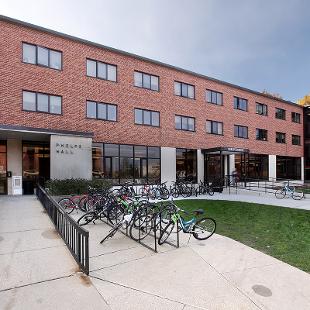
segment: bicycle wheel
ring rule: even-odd
[[[292,197],[294,200],[302,200],[300,199],[304,198],[304,193],[303,192],[301,193],[297,192],[293,192]]]
[[[107,209],[107,218],[109,222],[113,225],[114,225],[122,221],[125,213],[125,211],[123,207],[119,205],[112,205],[114,206],[109,206]]]
[[[203,218],[199,220],[198,220],[194,226],[193,229],[193,237],[199,240],[205,240],[212,236],[214,233],[216,229],[216,223],[214,219],[210,218]]]
[[[107,235],[100,241],[100,245],[101,244],[108,239],[113,237],[119,228],[122,224],[121,222],[119,223],[111,229]]]
[[[160,236],[158,240],[158,244],[161,245],[168,239],[172,232],[174,228],[175,224],[173,221],[170,221],[166,226],[161,232]]]
[[[81,197],[78,203],[78,208],[83,212],[87,212],[86,206],[87,204],[88,197],[89,196],[85,195]]]
[[[214,191],[212,187],[209,187],[207,190],[208,194],[211,196],[215,195],[214,194]]]
[[[287,192],[282,189],[279,190],[278,189],[275,193],[275,197],[279,199],[283,199],[285,197],[286,193]]]
[[[134,240],[137,241],[143,240],[144,238],[150,234],[153,228],[153,222],[154,214],[152,208],[151,208],[147,206],[136,211],[132,219],[129,230],[130,237]]]
[[[160,190],[160,195],[161,199],[165,200],[169,198],[169,193],[168,189],[164,188],[163,188],[161,189]]]
[[[94,211],[90,211],[86,213],[83,216],[78,219],[77,223],[81,226],[87,225],[89,223],[96,219],[96,213]]]
[[[172,188],[170,193],[173,198],[178,198],[179,196],[179,190],[178,192],[177,188]]]
[[[72,213],[72,212],[76,207],[76,206],[72,199],[70,198],[63,198],[59,200],[58,203],[65,211],[68,214]]]
[[[191,190],[187,187],[183,187],[181,191],[182,198],[183,196],[185,198],[190,196],[191,194]]]

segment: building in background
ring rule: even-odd
[[[241,176],[264,179],[287,179],[304,180],[304,148],[303,107],[291,102],[159,62],[6,17],[2,16],[0,20],[1,37],[0,80],[1,95],[0,100],[0,193],[20,193],[18,187],[22,185],[24,193],[32,193],[37,180],[53,178],[103,178],[111,180],[115,185],[127,181],[134,181],[139,184],[161,181],[190,180],[195,182],[214,179],[236,171]]]
[[[304,165],[305,169],[304,174],[304,178],[306,182],[310,182],[310,95],[305,95],[302,99],[298,100],[298,104],[304,107]]]

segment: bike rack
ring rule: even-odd
[[[158,214],[154,216],[152,220],[153,232],[149,234],[154,240],[153,239],[154,245],[154,247],[148,244],[143,241],[145,239],[141,239],[141,231],[139,228],[139,240],[135,240],[131,238],[128,232],[128,228],[127,226],[125,232],[121,227],[118,231],[132,240],[140,244],[146,248],[156,253],[158,253],[158,230],[156,227],[156,219]],[[176,248],[179,248],[179,224],[177,220],[176,231],[177,232],[175,232],[177,236],[176,240],[176,244],[172,244],[174,243],[168,241],[163,242],[166,243]],[[111,227],[113,227],[113,225],[107,221],[107,218],[105,221],[106,225],[107,224]],[[162,229],[161,224],[160,226],[160,235],[162,231]],[[161,216],[159,211],[160,220],[161,222]]]

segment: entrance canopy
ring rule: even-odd
[[[245,154],[249,153],[249,149],[238,148],[232,147],[214,147],[216,148],[202,149],[202,153],[207,154],[219,154],[223,155],[238,154]]]

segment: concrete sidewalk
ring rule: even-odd
[[[310,309],[310,275],[300,270],[233,240],[216,234],[206,241],[198,241],[193,238],[188,242],[188,235],[180,234],[181,240],[181,247],[177,249],[168,245],[160,246],[160,253],[156,254],[136,243],[120,233],[100,246],[99,242],[109,229],[105,223],[99,223],[95,225],[88,225],[91,241],[90,247],[91,257],[91,268],[90,277],[100,293],[113,310],[139,310],[184,309],[188,310],[201,309],[273,309],[290,310],[295,308],[301,310]],[[151,246],[153,240],[148,239],[147,243]]]
[[[188,243],[188,235],[181,233],[181,247],[177,249],[166,244],[159,248],[159,253],[153,252],[120,233],[103,244],[98,243],[106,235],[110,228],[107,224],[100,222],[86,226],[90,233],[90,277],[86,277],[77,272],[77,265],[55,230],[36,197],[22,197],[0,197],[0,309],[85,309],[146,310],[243,309],[292,309],[305,310],[310,309],[310,275],[269,256],[223,236],[215,235],[206,241],[197,241],[192,237]],[[154,240],[148,236],[147,244],[152,245]],[[73,216],[77,219],[81,214],[74,211]],[[176,238],[173,234],[172,241]]]
[[[223,193],[216,193],[212,196],[206,195],[199,195],[196,197],[192,197],[186,198],[180,197],[174,200],[193,199],[220,200],[235,201],[240,201],[254,203],[270,205],[286,207],[299,209],[310,210],[310,201],[309,197],[299,200],[295,200],[290,197],[286,197],[282,199],[277,199],[274,194],[258,192],[241,189],[236,190],[232,188],[230,192],[226,189],[224,189]]]
[[[42,309],[110,309],[87,277],[78,272],[78,267],[64,243],[55,230],[49,218],[38,200],[33,196],[13,197],[5,196],[0,198],[0,309],[21,309],[25,310]]]

